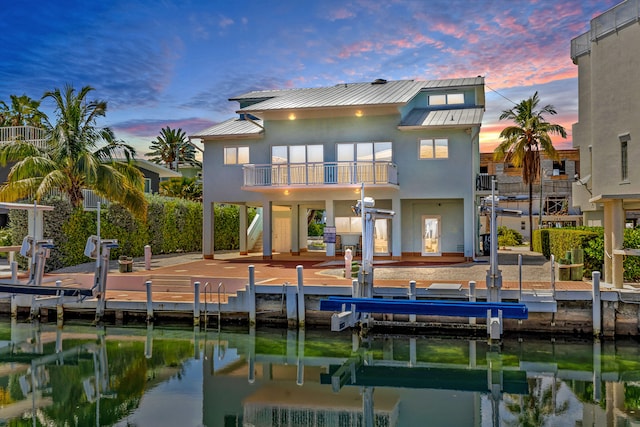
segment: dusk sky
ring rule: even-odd
[[[38,100],[44,92],[70,84],[79,89],[87,84],[95,88],[89,98],[108,101],[107,116],[98,125],[111,127],[118,137],[135,146],[143,154],[164,126],[184,129],[189,135],[233,116],[238,104],[227,99],[251,90],[328,86],[348,82],[368,82],[377,78],[422,80],[485,76],[486,106],[481,136],[481,152],[493,151],[500,131],[508,122],[498,120],[500,112],[538,91],[542,105],[553,104],[559,114],[547,118],[566,127],[569,135],[566,140],[555,138],[557,148],[571,148],[571,124],[577,121],[577,68],[570,59],[570,40],[589,30],[589,20],[617,4],[620,0],[434,0],[412,1],[390,0],[288,1],[213,1],[127,0],[89,1],[5,1],[0,9],[0,99],[8,103],[10,95],[27,95]],[[44,100],[41,109],[51,115],[52,100]]]

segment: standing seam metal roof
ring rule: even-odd
[[[265,99],[252,105],[242,108],[237,112],[296,109],[330,107],[352,106],[391,105],[404,104],[409,102],[420,90],[483,85],[485,80],[481,77],[474,78],[452,79],[421,81],[406,80],[400,81],[390,81],[382,84],[366,83],[346,83],[329,87],[298,89],[287,89],[279,91],[253,91],[230,99],[231,101],[254,100]]]

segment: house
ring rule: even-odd
[[[203,256],[214,257],[214,202],[240,205],[240,252],[247,254],[247,206],[262,208],[262,256],[270,260],[272,252],[298,254],[306,249],[308,212],[322,210],[326,219],[325,239],[327,257],[342,256],[348,246],[360,252],[362,222],[351,209],[363,195],[374,199],[376,208],[394,211],[393,217],[375,219],[375,255],[398,259],[404,256],[442,257],[453,256],[472,258],[476,255],[478,197],[475,190],[476,176],[479,170],[479,134],[485,105],[484,78],[475,77],[424,81],[405,80],[339,84],[327,87],[257,91],[247,92],[229,100],[238,103],[237,116],[189,137],[201,139],[204,145],[203,166]]]
[[[582,216],[578,207],[573,206],[572,197],[572,185],[579,170],[580,160],[579,149],[558,149],[558,158],[552,159],[541,153],[541,175],[533,185],[532,211],[534,216],[534,228],[539,228],[575,226],[582,224]],[[491,191],[491,180],[496,179],[495,191],[500,198],[499,204],[501,208],[522,212],[522,216],[498,216],[498,225],[505,226],[521,233],[527,242],[531,237],[527,218],[529,203],[529,186],[524,184],[522,178],[522,168],[517,168],[507,162],[494,160],[494,153],[480,153],[480,173],[477,187],[477,191]],[[486,221],[481,221],[481,233],[489,233],[488,216]]]
[[[590,30],[571,40],[571,58],[578,68],[579,121],[573,125],[573,146],[580,149],[580,168],[579,179],[573,184],[573,201],[583,212],[585,225],[604,226],[604,280],[618,287],[623,286],[623,257],[629,255],[638,255],[633,251],[623,250],[623,233],[627,217],[632,225],[640,208],[640,168],[634,167],[634,161],[640,159],[640,121],[637,116],[640,109],[640,80],[637,76],[637,71],[640,67],[640,0],[627,0],[591,20]]]

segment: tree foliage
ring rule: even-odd
[[[151,157],[151,161],[158,164],[163,164],[170,169],[177,170],[179,163],[185,163],[195,166],[202,167],[201,162],[197,161],[195,157],[195,149],[188,140],[185,132],[181,129],[172,129],[168,126],[160,130],[160,135],[153,141],[149,147],[151,151],[144,155]]]
[[[566,131],[561,125],[549,123],[544,116],[558,114],[552,105],[547,105],[537,110],[540,100],[536,91],[533,96],[522,101],[511,109],[503,111],[499,120],[510,120],[515,124],[505,127],[500,134],[501,141],[494,153],[495,160],[510,162],[516,167],[522,168],[522,178],[524,183],[529,186],[529,225],[530,233],[533,233],[532,205],[533,201],[533,183],[538,179],[540,171],[540,151],[544,152],[549,158],[556,158],[557,154],[551,139],[551,134],[556,134],[566,138]],[[529,249],[533,250],[533,243],[531,238]]]
[[[87,85],[77,92],[72,86],[67,85],[63,90],[58,89],[45,93],[44,98],[52,99],[55,103],[56,121],[52,123],[45,117],[44,124],[47,131],[46,147],[41,148],[26,141],[14,141],[0,147],[0,165],[5,166],[9,163],[13,163],[6,182],[0,188],[0,201],[12,201],[31,199],[40,200],[52,193],[58,192],[68,198],[74,208],[82,208],[84,197],[83,190],[90,189],[99,195],[122,205],[139,217],[145,217],[146,203],[143,192],[144,176],[131,161],[136,153],[132,147],[116,139],[110,128],[98,128],[95,121],[106,114],[106,101],[88,100],[87,96],[94,89]],[[117,162],[113,159],[123,155],[126,160]]]

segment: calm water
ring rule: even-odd
[[[92,327],[27,324],[0,322],[0,425],[17,426],[421,426],[640,426],[640,344],[630,341],[592,343],[543,340],[506,341],[498,348],[489,346],[485,341],[426,337],[374,337],[365,343],[350,334],[311,330],[201,331],[193,329]]]

